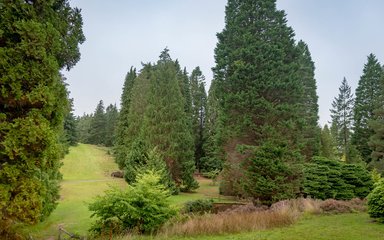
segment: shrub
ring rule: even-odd
[[[374,188],[367,198],[368,200],[368,211],[369,215],[373,218],[375,218],[381,222],[384,222],[384,179],[381,179],[379,182],[374,185]]]
[[[99,235],[105,232],[114,234],[126,231],[141,233],[150,233],[154,232],[169,219],[176,214],[176,210],[170,206],[168,199],[170,193],[160,182],[160,178],[159,174],[153,171],[149,171],[144,174],[138,174],[136,181],[125,190],[121,190],[117,188],[112,188],[106,191],[105,196],[98,196],[94,202],[89,205],[89,210],[93,212],[92,217],[97,217],[98,219],[92,226],[91,231],[97,235]]]
[[[189,213],[205,213],[212,212],[213,208],[213,200],[209,199],[197,199],[199,200],[190,201],[186,202],[184,206],[184,212]]]

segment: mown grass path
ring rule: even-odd
[[[62,226],[70,232],[82,235],[86,235],[93,219],[90,218],[90,213],[88,210],[87,203],[91,202],[94,197],[101,194],[111,185],[115,185],[122,186],[126,185],[125,181],[121,179],[117,179],[110,176],[111,172],[118,169],[112,157],[107,154],[107,149],[91,145],[79,144],[78,146],[70,148],[69,154],[64,158],[61,172],[63,175],[63,180],[61,183],[60,200],[58,206],[47,220],[35,226],[24,229],[37,239],[46,239],[58,235],[58,227]]]

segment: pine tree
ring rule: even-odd
[[[363,70],[363,74],[360,79],[356,91],[356,96],[354,110],[354,132],[352,136],[352,142],[360,153],[364,161],[368,163],[371,161],[371,154],[372,150],[368,145],[368,141],[370,137],[374,134],[373,130],[369,127],[369,121],[373,119],[373,114],[374,110],[378,108],[381,85],[380,87],[381,81],[382,71],[381,66],[374,54],[370,54],[365,65]]]
[[[304,146],[303,153],[307,160],[309,160],[314,156],[319,155],[320,147],[320,134],[321,130],[318,125],[318,120],[319,118],[318,113],[319,109],[318,102],[318,97],[316,91],[316,81],[314,77],[315,72],[315,67],[310,54],[307,44],[302,41],[299,41],[297,47],[300,54],[299,57],[299,65],[300,63],[299,75],[302,82],[303,90],[303,97],[302,102],[303,108],[302,115],[303,113],[302,119],[304,122],[304,128],[303,132],[304,142]]]
[[[100,100],[94,112],[92,120],[90,124],[90,129],[89,138],[88,140],[90,144],[102,145],[105,144],[106,130],[106,120],[104,104],[102,100]]]
[[[136,70],[135,68],[131,67],[125,78],[121,100],[121,105],[120,112],[117,124],[116,136],[116,140],[114,144],[114,152],[115,160],[121,169],[123,168],[123,164],[125,160],[127,149],[126,141],[129,136],[127,133],[127,130],[130,122],[129,122],[128,118],[130,107],[132,91],[133,86],[135,81],[137,77]]]
[[[351,143],[351,133],[353,121],[353,111],[354,99],[352,94],[351,89],[347,82],[346,78],[344,78],[340,87],[339,88],[339,94],[332,103],[331,115],[332,121],[332,128],[331,130],[335,136],[338,149],[340,155],[348,162],[351,160],[349,156],[349,152]]]
[[[66,115],[64,122],[64,129],[65,139],[69,146],[76,146],[78,141],[77,122],[75,117],[72,111]]]
[[[200,172],[201,168],[201,160],[205,155],[203,147],[205,141],[204,137],[205,119],[206,112],[207,96],[205,90],[205,78],[201,71],[199,67],[196,67],[192,72],[189,80],[190,84],[191,93],[192,99],[192,126],[194,138],[195,150],[195,159],[196,167]]]
[[[224,150],[227,157],[224,172],[223,191],[230,194],[243,194],[235,192],[237,182],[251,180],[248,185],[256,187],[255,178],[245,177],[243,163],[248,154],[240,155],[237,150],[239,146],[244,145],[260,146],[263,150],[265,145],[274,149],[285,149],[287,156],[295,156],[300,144],[302,123],[300,122],[301,100],[303,95],[300,78],[298,72],[300,66],[298,62],[299,53],[295,43],[293,30],[286,25],[285,13],[276,9],[276,0],[247,0],[241,1],[229,0],[226,8],[225,29],[218,35],[218,43],[215,50],[216,65],[214,69],[214,75],[218,90],[219,110],[218,122],[216,132],[221,150],[215,151],[219,153]],[[293,184],[285,189],[287,194],[281,193],[281,196],[293,195],[287,191],[298,191],[296,171],[286,170],[286,174],[292,173],[287,179],[287,184]],[[249,157],[250,163],[255,165],[255,170],[262,159],[257,157]],[[294,167],[293,164],[288,163],[291,159],[281,163],[288,168]],[[253,167],[247,167],[248,175],[252,175]],[[300,161],[300,156],[295,161]]]
[[[114,144],[116,135],[116,127],[119,115],[116,105],[114,105],[110,104],[106,109],[105,116],[106,120],[105,133],[105,138],[104,142],[105,146],[111,147]]]
[[[55,1],[1,1],[0,8],[0,115],[0,239],[13,239],[13,236],[6,235],[11,225],[17,223],[33,224],[47,217],[56,208],[56,202],[59,198],[60,160],[63,156],[62,145],[59,141],[59,137],[63,135],[63,120],[69,109],[66,86],[59,72],[63,68],[69,70],[76,64],[80,57],[78,45],[85,40],[82,31],[82,20],[79,8],[71,8],[67,0]]]
[[[90,127],[93,116],[88,114],[85,114],[84,112],[83,116],[79,117],[77,117],[77,124],[78,141],[82,143],[89,143],[88,141],[89,139]]]

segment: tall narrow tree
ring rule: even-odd
[[[377,169],[382,173],[384,173],[384,71],[381,77],[380,86],[380,94],[378,105],[374,112],[373,119],[369,123],[370,128],[373,130],[373,134],[370,138],[369,145],[373,151],[372,151],[371,155],[372,161],[370,162],[370,166]],[[383,69],[384,70],[384,66]]]
[[[192,129],[194,137],[195,151],[195,159],[196,167],[200,172],[201,168],[201,159],[205,156],[203,148],[204,141],[205,135],[204,137],[205,118],[206,112],[207,96],[205,90],[205,78],[201,71],[199,67],[196,67],[192,72],[190,78],[190,88],[192,99]]]
[[[350,147],[351,143],[351,133],[353,122],[353,112],[354,100],[353,95],[351,92],[351,88],[348,84],[345,76],[339,89],[339,94],[332,103],[331,115],[332,121],[332,131],[336,139],[338,150],[341,158],[345,158],[346,162],[350,161],[349,154]]]
[[[65,83],[59,73],[60,69],[70,69],[76,64],[80,57],[78,45],[85,40],[82,30],[82,20],[79,8],[71,8],[67,0],[54,0],[50,1],[1,1],[0,8],[0,119],[0,239],[13,239],[13,237],[5,235],[10,225],[21,222],[31,224],[35,223],[47,217],[55,208],[56,202],[59,198],[60,160],[63,156],[62,147],[58,139],[63,130],[63,120],[69,108]]]
[[[115,160],[122,169],[123,167],[126,156],[127,148],[126,144],[126,140],[128,137],[127,130],[130,122],[129,122],[128,118],[131,100],[132,90],[135,81],[137,77],[136,68],[131,67],[129,72],[126,75],[123,87],[121,98],[121,104],[119,117],[117,125],[116,136],[116,140],[114,144],[114,152]]]
[[[106,108],[105,115],[106,124],[105,127],[105,135],[104,144],[109,147],[113,146],[116,136],[116,129],[119,113],[116,106],[111,104]]]
[[[316,91],[316,81],[314,77],[315,72],[315,68],[314,63],[312,60],[310,52],[306,43],[299,41],[297,46],[299,53],[299,65],[300,63],[299,75],[303,89],[303,96],[302,103],[303,107],[302,114],[302,118],[304,127],[303,134],[304,142],[304,146],[303,153],[307,160],[311,160],[314,155],[319,155],[320,147],[320,134],[321,130],[318,125],[318,121],[319,117],[318,113],[319,109],[318,102],[318,97]]]
[[[218,43],[215,50],[216,65],[213,70],[218,90],[220,121],[219,127],[226,126],[215,131],[220,137],[221,147],[226,153],[226,164],[222,191],[233,194],[244,194],[251,193],[254,198],[264,194],[271,197],[274,190],[255,185],[264,183],[256,180],[263,178],[269,179],[270,173],[266,172],[264,176],[255,176],[253,171],[257,170],[261,162],[274,155],[270,154],[260,158],[252,155],[264,151],[268,148],[278,149],[284,156],[278,157],[282,162],[270,162],[286,168],[283,174],[287,184],[280,196],[293,197],[299,188],[298,173],[293,169],[301,156],[294,153],[299,150],[301,135],[300,116],[302,93],[301,81],[298,73],[299,67],[298,58],[299,54],[295,43],[293,30],[287,26],[284,11],[276,10],[276,0],[229,0],[226,8],[225,29],[218,35]],[[261,148],[250,152],[251,156],[244,154],[239,154],[238,149],[240,145],[251,145]],[[251,188],[263,189],[264,192],[253,191]],[[248,189],[241,190],[242,185],[247,185]],[[265,199],[266,202],[272,199]]]
[[[352,144],[354,144],[365,162],[369,163],[371,159],[371,155],[372,149],[368,146],[368,142],[370,138],[374,133],[373,129],[369,125],[369,121],[373,119],[373,115],[374,110],[378,108],[379,100],[381,93],[381,84],[382,68],[374,54],[370,54],[365,65],[363,70],[363,74],[360,79],[356,91],[356,96],[354,110],[354,126],[353,128],[354,132],[352,136]]]
[[[90,126],[89,143],[94,144],[100,145],[105,144],[106,128],[106,120],[104,104],[102,100],[100,100],[97,106],[93,115],[92,122],[91,120]]]

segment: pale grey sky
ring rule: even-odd
[[[181,66],[186,66],[190,73],[195,66],[200,66],[207,81],[207,91],[212,77],[211,69],[214,65],[214,49],[217,41],[216,33],[223,30],[226,0],[115,0],[111,1],[91,0],[71,0],[71,5],[81,8],[84,22],[83,30],[87,39],[80,49],[82,56],[77,65],[69,72],[65,74],[71,95],[74,100],[75,114],[92,113],[101,98],[107,106],[110,103],[119,105],[125,75],[131,66],[141,69],[141,62],[155,62],[163,49],[168,46],[172,58],[179,59]],[[377,56],[380,62],[384,63],[384,33],[382,26],[384,22],[384,1],[380,0],[277,0],[277,7],[286,11],[289,26],[295,30],[297,40],[302,39],[308,44],[315,64],[320,108],[320,121],[322,125],[330,119],[329,112],[333,98],[338,94],[338,88],[344,76],[355,90],[368,54],[373,53]]]

